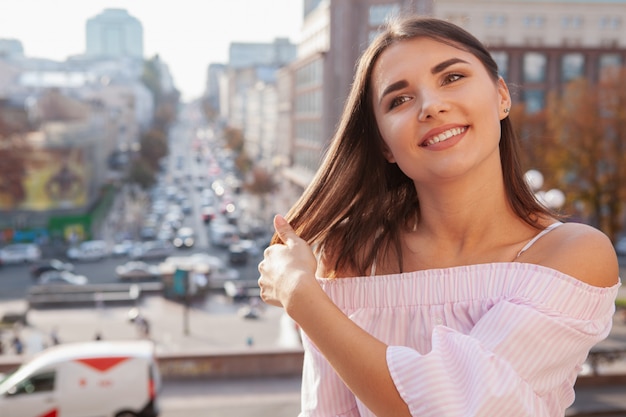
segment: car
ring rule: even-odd
[[[230,280],[240,280],[240,273],[235,269],[226,266],[222,258],[204,253],[195,253],[187,256],[172,256],[165,259],[159,266],[162,271],[175,270],[179,268],[201,272],[205,274],[208,280],[215,282],[222,282]]]
[[[130,253],[130,257],[134,260],[157,259],[161,259],[171,255],[174,250],[174,247],[170,241],[153,240],[151,241],[147,241],[133,248]]]
[[[153,265],[142,261],[130,261],[124,264],[119,265],[114,269],[119,280],[146,280],[159,278],[161,275],[160,271],[157,265]]]
[[[238,243],[234,243],[228,246],[228,258],[230,263],[234,265],[242,265],[247,264],[249,258],[249,254],[246,248]]]
[[[216,216],[216,211],[214,207],[210,206],[203,206],[201,210],[201,216],[204,223],[210,223]]]
[[[112,255],[118,257],[120,257],[127,256],[132,249],[135,245],[135,242],[131,240],[124,240],[120,242],[115,244],[112,249]]]
[[[58,259],[51,259],[32,266],[30,270],[31,276],[34,278],[38,278],[42,273],[50,271],[68,271],[72,272],[74,269],[74,265],[68,262],[64,262]]]
[[[8,265],[9,264],[14,264],[36,262],[40,260],[42,255],[38,245],[30,243],[13,243],[5,246],[0,249],[0,264]]]
[[[195,243],[195,233],[193,229],[189,227],[183,227],[178,229],[174,238],[172,241],[173,245],[178,248],[191,248]]]
[[[67,271],[48,271],[41,274],[38,281],[39,285],[84,285],[88,283],[88,280],[86,276],[74,274],[73,272]]]
[[[76,246],[69,248],[66,254],[68,259],[76,261],[93,261],[105,259],[111,254],[108,243],[103,240],[89,240],[82,242]]]

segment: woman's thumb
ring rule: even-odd
[[[295,232],[287,221],[284,217],[280,215],[276,215],[274,218],[274,227],[278,235],[283,242],[289,246],[289,245],[294,243],[294,238],[296,238]]]

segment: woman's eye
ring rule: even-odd
[[[390,103],[390,104],[389,108],[392,109],[401,104],[409,100],[409,97],[407,96],[401,96],[394,98]]]
[[[463,75],[455,73],[451,73],[449,74],[448,74],[444,77],[443,82],[444,85],[447,84],[457,81],[462,78],[463,78]]]

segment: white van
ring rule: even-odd
[[[48,348],[34,356],[13,373],[0,382],[0,416],[29,417],[78,417],[91,416],[114,417],[156,417],[159,413],[157,397],[161,387],[161,381],[154,354],[154,344],[149,341],[95,341],[93,342],[63,344]]]

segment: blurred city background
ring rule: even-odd
[[[511,117],[520,139],[527,180],[544,203],[605,232],[614,243],[624,271],[626,267],[626,53],[626,0],[285,0],[236,0],[227,8],[217,2],[148,2],[150,7],[122,1],[98,1],[104,6],[90,10],[78,1],[61,0],[42,18],[18,21],[18,25],[49,39],[50,55],[43,48],[31,55],[27,40],[7,31],[13,5],[0,5],[0,118],[0,356],[15,364],[58,340],[62,342],[109,338],[153,338],[159,354],[208,354],[301,351],[296,328],[278,309],[262,305],[258,297],[257,265],[272,235],[271,220],[275,213],[285,213],[312,179],[337,124],[351,84],[356,60],[388,17],[406,11],[443,18],[466,28],[488,46],[513,94]],[[208,379],[167,383],[162,416],[251,415],[294,416],[298,411],[299,374],[222,380]],[[613,376],[581,391],[569,415],[626,415],[626,330],[626,296],[620,291],[613,335],[590,359],[588,374]],[[78,28],[72,37],[83,49],[58,57],[59,38],[45,23]],[[30,0],[20,3],[33,14],[52,5]],[[250,18],[264,28],[257,36]],[[210,25],[209,20],[223,25],[222,33]],[[180,15],[198,18],[186,25]],[[87,14],[72,18],[74,7]]]

